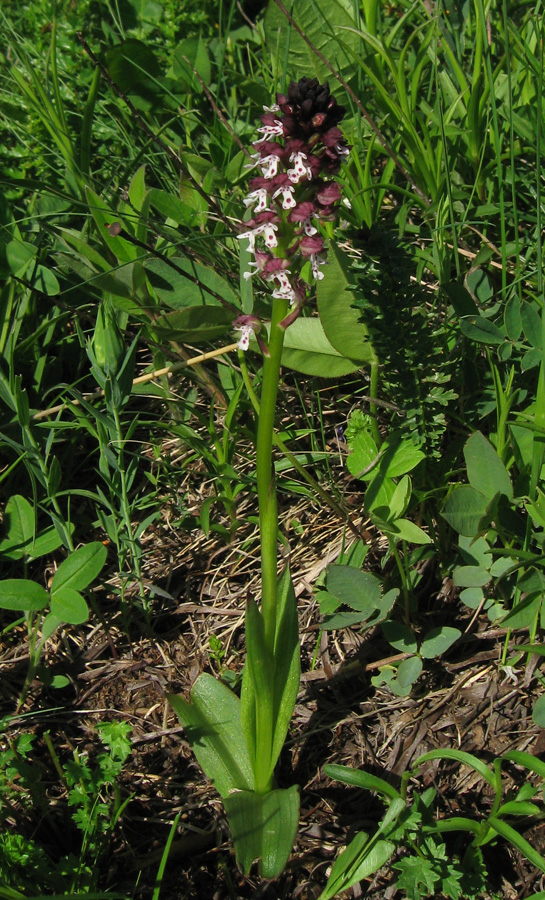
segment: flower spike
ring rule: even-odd
[[[329,85],[306,77],[289,85],[287,94],[277,94],[276,103],[264,109],[252,159],[260,174],[250,181],[250,192],[243,203],[254,211],[238,238],[248,239],[250,252],[256,256],[244,278],[256,275],[273,286],[272,297],[289,301],[292,311],[282,322],[282,328],[288,327],[299,315],[312,285],[300,277],[301,268],[308,260],[312,279],[317,281],[325,277],[321,268],[325,262],[326,250],[319,230],[320,222],[335,220],[341,198],[341,189],[333,179],[351,151],[339,127],[345,111],[330,94]],[[247,349],[250,333],[259,334],[249,322],[241,323],[241,349]]]

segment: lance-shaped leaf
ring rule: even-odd
[[[263,794],[241,791],[232,794],[224,800],[224,804],[234,840],[237,860],[243,871],[247,874],[255,860],[260,860],[259,869],[261,877],[268,879],[275,878],[282,872],[290,855],[297,831],[299,816],[299,788],[295,785],[286,790],[276,790]]]
[[[300,651],[298,625],[297,604],[289,570],[285,569],[279,580],[277,599],[278,604],[274,656],[274,729],[272,763],[273,769],[281,752],[295,705],[300,681]]]
[[[168,700],[184,727],[185,735],[206,775],[212,782],[224,800],[232,790],[252,791],[254,786],[253,772],[241,725],[240,702],[234,693],[225,685],[204,672],[194,684],[191,694],[191,704],[178,695],[168,695]]]

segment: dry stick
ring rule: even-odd
[[[183,60],[188,64],[206,96],[214,112],[234,141],[245,154],[248,158],[252,159],[252,155],[235,132],[219,108],[207,86],[200,75],[187,57],[183,56]]]
[[[386,139],[357,96],[340,74],[313,44],[298,25],[280,0],[273,0],[300,36],[307,44],[315,55],[323,62],[333,75],[345,89],[360,111],[362,115],[368,123],[383,148],[399,170],[411,185],[418,196],[429,206],[431,202],[420,189],[389,145]]]
[[[76,36],[93,63],[99,70],[105,79],[118,96],[122,99],[130,111],[135,120],[151,141],[161,147],[185,178],[189,180],[194,188],[207,203],[212,203],[220,220],[231,230],[231,225],[224,216],[219,206],[212,196],[205,191],[192,176],[174,150],[170,147],[157,135],[151,130],[127,96],[111,77],[108,72],[91,49],[82,34],[78,32]]]
[[[188,366],[195,366],[212,358],[226,354],[238,349],[238,343],[234,343],[206,353],[205,353],[191,359],[176,363],[164,368],[143,375],[136,378],[132,381],[133,386],[149,382],[161,376],[175,372]],[[64,403],[59,405],[36,413],[31,416],[31,420],[38,420],[58,413],[71,406],[81,404],[81,400],[75,399],[68,403]],[[84,396],[82,400],[90,400],[103,397],[105,394],[104,389]]]

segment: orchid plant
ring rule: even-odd
[[[249,598],[245,618],[247,655],[240,700],[227,686],[206,674],[200,675],[191,691],[191,704],[176,695],[169,698],[185,729],[186,735],[205,773],[210,777],[222,797],[232,832],[238,861],[245,873],[258,858],[262,877],[275,878],[285,866],[296,835],[299,813],[299,788],[278,789],[273,772],[283,746],[297,696],[300,677],[300,656],[296,600],[288,568],[278,577],[278,516],[273,463],[274,423],[285,331],[298,317],[311,296],[326,257],[322,223],[335,221],[341,196],[340,186],[333,180],[350,151],[338,126],[345,111],[330,94],[329,85],[305,77],[289,85],[288,94],[277,94],[276,104],[264,111],[252,163],[260,172],[249,183],[249,193],[244,202],[251,214],[238,238],[247,241],[252,260],[243,278],[259,278],[271,301],[269,324],[256,315],[240,315],[234,322],[241,358],[254,338],[264,357],[260,404],[254,394],[243,357],[242,372],[258,415],[256,459],[261,547],[261,606]]]

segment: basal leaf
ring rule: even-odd
[[[233,790],[253,791],[254,784],[252,768],[241,726],[239,699],[228,687],[211,676],[205,673],[199,676],[191,691],[191,703],[176,695],[168,695],[168,699],[184,728],[185,734],[203,770],[225,801]]]
[[[224,798],[224,804],[235,845],[237,860],[245,874],[248,874],[254,861],[259,860],[259,871],[262,878],[271,879],[281,874],[288,860],[297,832],[299,817],[299,788],[295,785],[286,790],[277,790],[262,794],[245,791],[237,791]]]

